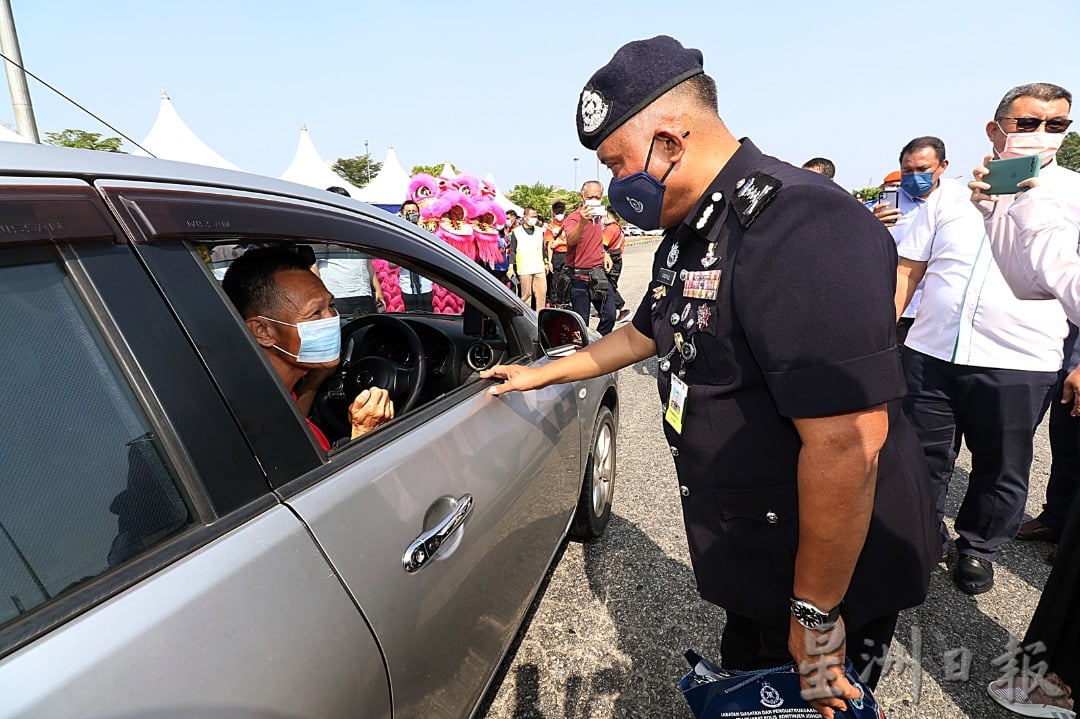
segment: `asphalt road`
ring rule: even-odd
[[[661,409],[655,385],[656,359],[621,370],[621,402],[614,514],[604,539],[590,544],[570,543],[550,577],[550,582],[487,700],[485,719],[684,718],[692,716],[675,683],[687,668],[681,654],[689,648],[719,659],[719,636],[724,620],[724,611],[699,599],[687,551],[674,468],[661,428]],[[876,694],[890,719],[976,717],[980,719],[1016,717],[994,703],[985,692],[986,683],[1001,676],[1010,632],[1022,637],[1048,574],[1048,544],[1012,542],[997,564],[995,589],[975,598],[954,589],[948,570],[940,566],[934,573],[929,597],[923,605],[902,613],[884,676]],[[632,308],[647,286],[655,240],[628,247],[620,286]],[[1045,425],[1037,433],[1027,516],[1033,516],[1043,499],[1050,458]],[[955,517],[965,486],[971,458],[964,452],[959,461],[950,496],[949,514]],[[967,678],[945,666],[947,658],[971,657]]]

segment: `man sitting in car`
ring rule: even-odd
[[[340,323],[333,296],[309,268],[309,264],[291,249],[283,247],[251,249],[232,262],[222,281],[222,287],[245,321],[286,388],[290,390],[305,417],[310,411],[318,388],[338,365],[341,345]],[[394,406],[386,390],[375,387],[360,393],[348,408],[353,440],[394,417]],[[325,434],[311,421],[306,421],[325,452],[332,446]]]

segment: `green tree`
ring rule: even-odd
[[[1068,133],[1064,139],[1056,157],[1058,164],[1061,166],[1074,171],[1080,171],[1080,134],[1074,131]]]
[[[441,176],[445,168],[445,164],[437,164],[435,165],[416,165],[410,170],[410,175],[414,175],[420,173],[425,173],[435,177]],[[452,163],[445,163],[450,165],[448,172],[450,176],[456,175],[458,171]]]
[[[852,190],[852,194],[861,201],[866,202],[875,201],[880,198],[882,190],[880,186],[871,186],[855,190]]]
[[[45,132],[46,142],[53,145],[83,149],[87,149],[119,153],[125,152],[119,148],[123,141],[117,137],[102,138],[100,133],[96,133],[75,129],[66,129],[59,133]]]
[[[371,160],[370,152],[350,158],[340,158],[330,167],[334,172],[351,184],[357,187],[365,187],[380,171],[383,163]]]

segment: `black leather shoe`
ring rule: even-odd
[[[988,591],[994,586],[994,571],[992,563],[984,559],[967,555],[961,555],[958,561],[957,567],[953,575],[954,581],[960,590],[971,595],[977,595]]]

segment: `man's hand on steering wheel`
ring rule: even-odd
[[[354,439],[376,428],[394,417],[394,405],[385,389],[374,387],[361,392],[349,407],[348,414],[351,425],[351,438]]]

